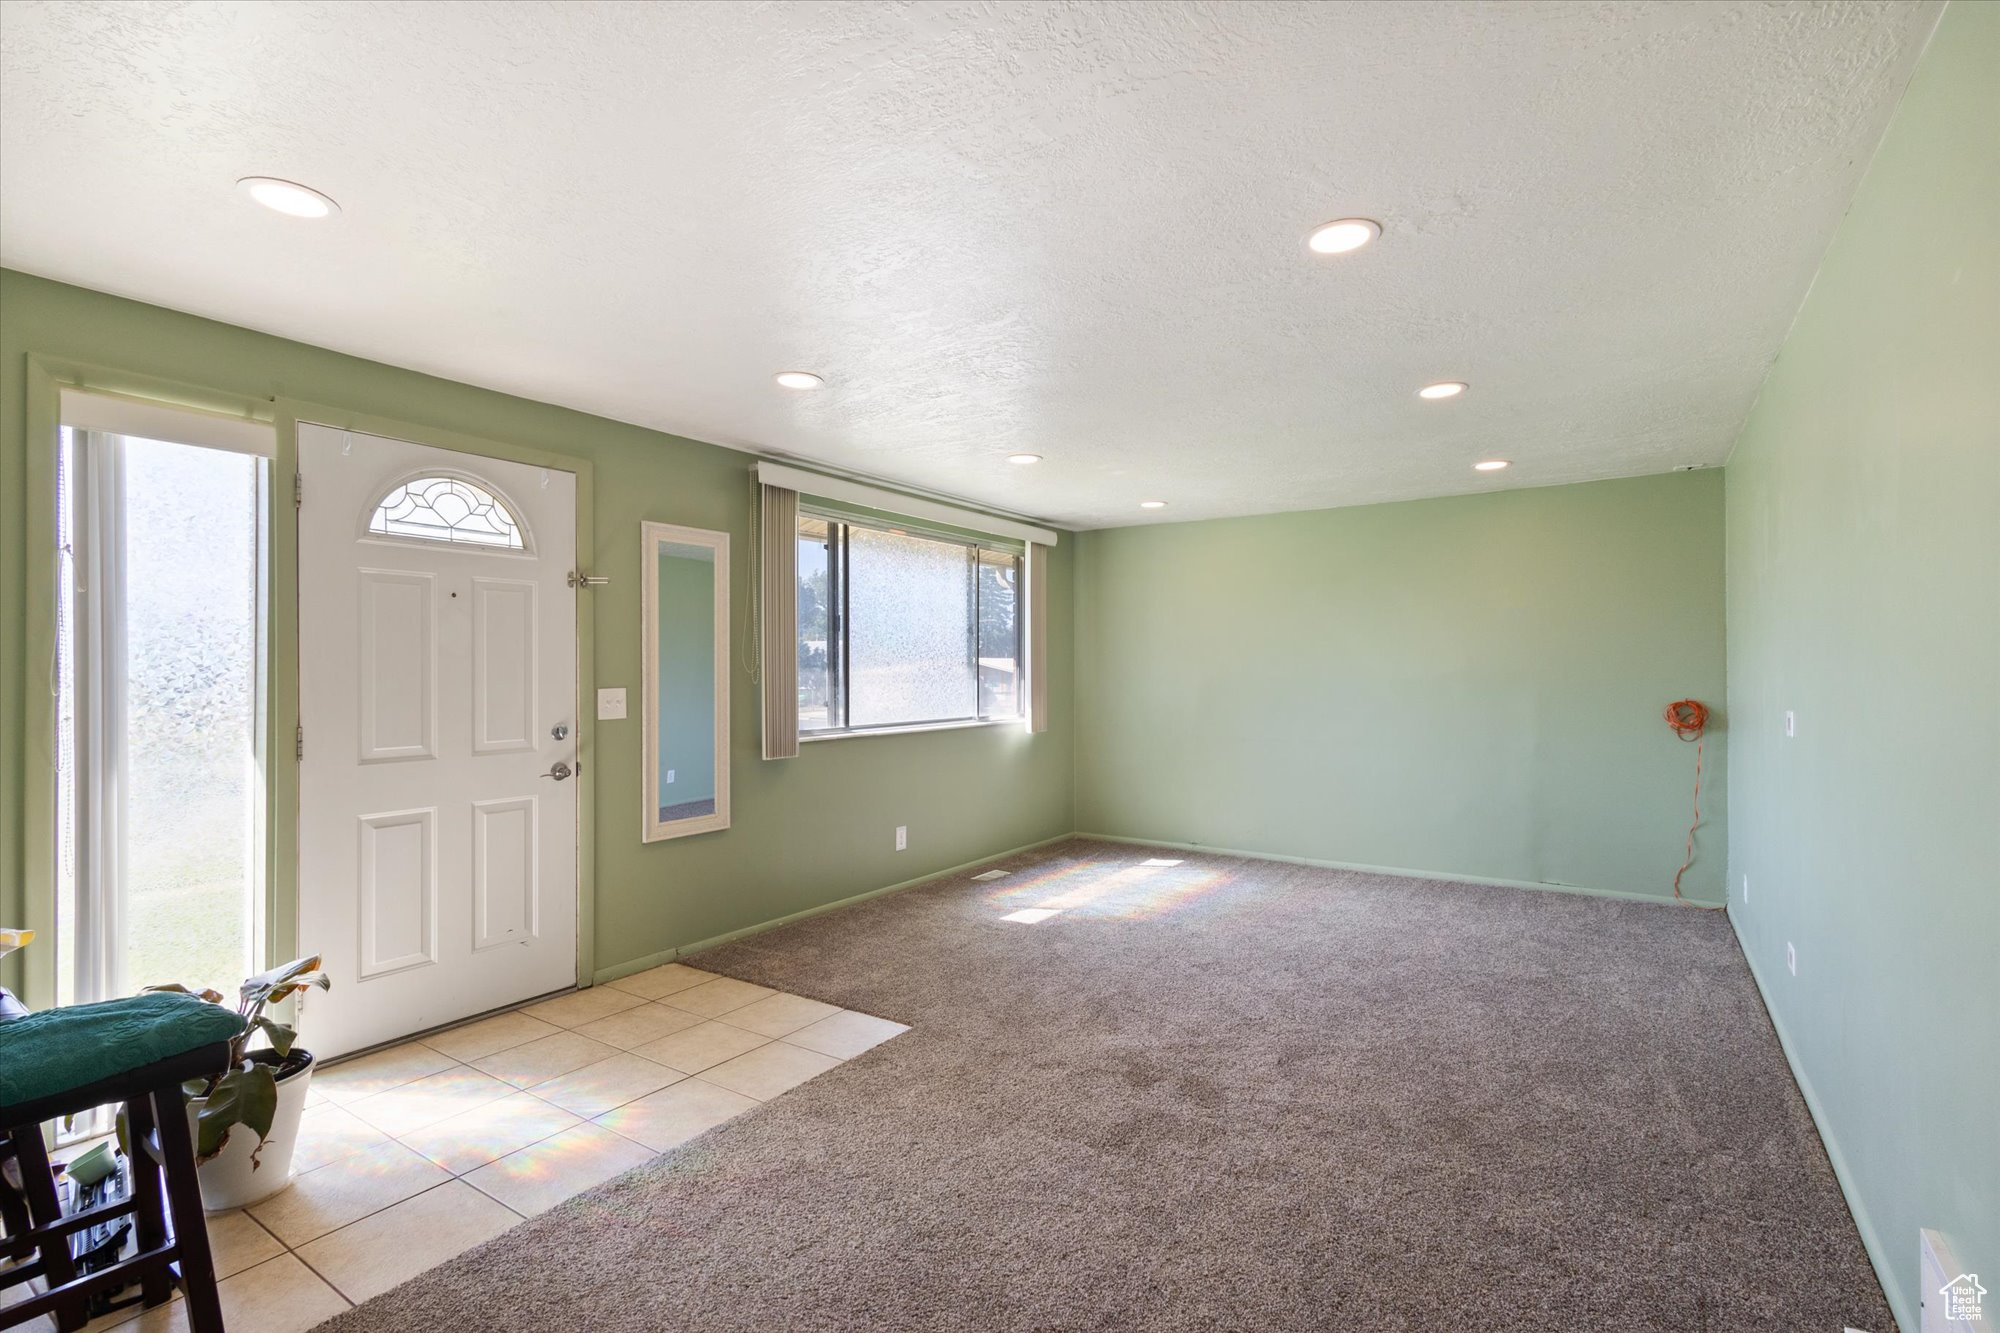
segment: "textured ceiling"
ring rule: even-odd
[[[1938,15],[1937,4],[707,3],[14,3],[0,6],[0,263],[293,338],[719,443],[807,456],[1081,527],[1318,507],[1654,472],[1723,460]],[[299,223],[249,205],[231,183],[253,172],[306,181],[344,205],[337,220]],[[1386,235],[1356,256],[1309,258],[1302,239],[1312,224],[1350,214],[1380,219]],[[777,390],[770,373],[794,366],[828,377],[812,395]],[[1412,391],[1439,378],[1471,382],[1463,399],[1432,405]],[[1515,467],[1489,476],[1469,464],[1494,455]],[[1047,455],[1031,470],[1004,462],[1016,450]]]

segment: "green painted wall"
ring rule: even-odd
[[[598,726],[596,962],[600,970],[1062,833],[1072,828],[1070,544],[1067,539],[1052,552],[1050,600],[1052,726],[1044,735],[989,728],[814,743],[796,760],[772,763],[758,758],[756,695],[738,665],[732,697],[733,828],[722,832],[652,844],[640,842],[641,717]],[[597,598],[595,649],[599,685],[626,685],[637,699],[641,668],[639,524],[650,519],[731,532],[738,653],[748,590],[749,458],[737,452],[356,358],[11,271],[0,271],[0,922],[19,916],[22,900],[21,786],[26,668],[21,629],[24,600],[25,359],[30,352],[65,357],[245,394],[275,394],[592,459],[596,469],[594,570],[614,580]],[[910,850],[894,852],[893,828],[910,827]]]
[[[2000,1289],[2000,866],[2000,243],[2000,5],[1952,4],[1841,227],[1727,468],[1732,920],[1758,976],[1902,1323],[1917,1328],[1916,1252],[1920,1225],[1954,1234],[1961,1263]],[[1783,736],[1784,711],[1796,712],[1796,737]],[[1785,965],[1788,940],[1798,953],[1796,977]]]
[[[661,671],[658,792],[662,807],[714,797],[714,561],[661,552],[658,569],[659,611],[657,660]]]
[[[1312,512],[1084,533],[1077,588],[1078,826],[1085,830],[1356,864],[1649,895],[1668,895],[1689,822],[1695,755],[1661,721],[1664,704],[1688,696],[1719,704],[1723,691],[1722,476],[1707,472]],[[1724,841],[1723,736],[1713,733],[1706,748],[1705,823],[1684,892],[1719,902]]]

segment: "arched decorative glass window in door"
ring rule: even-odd
[[[517,550],[527,549],[520,524],[506,504],[475,482],[457,476],[423,476],[406,481],[390,491],[375,508],[368,523],[368,532],[378,536]]]

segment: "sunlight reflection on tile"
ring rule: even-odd
[[[325,1067],[315,1069],[309,1089],[331,1102],[346,1104],[457,1066],[455,1059],[419,1042],[409,1042],[390,1049]]]
[[[515,1093],[403,1136],[403,1142],[453,1173],[461,1174],[580,1124],[582,1118],[527,1093]]]
[[[463,1062],[468,1062],[560,1032],[560,1027],[518,1012],[508,1012],[428,1036],[425,1044]]]
[[[293,1174],[301,1174],[388,1142],[390,1137],[334,1102],[323,1102],[316,1106],[309,1105],[304,1111],[292,1160]]]
[[[457,1067],[349,1104],[346,1109],[375,1128],[393,1136],[401,1136],[508,1095],[513,1090],[510,1085],[473,1068]]]
[[[753,1097],[692,1078],[600,1117],[600,1123],[615,1129],[618,1133],[660,1151],[668,1150],[759,1105]]]
[[[251,1216],[286,1244],[297,1246],[450,1179],[450,1174],[403,1144],[394,1141],[299,1176],[290,1187],[249,1209]]]
[[[595,1123],[586,1123],[473,1171],[462,1179],[526,1217],[543,1211],[575,1194],[592,1187],[650,1159],[654,1154],[647,1148]]]
[[[591,1118],[681,1080],[684,1073],[633,1053],[625,1053],[575,1071],[534,1087],[532,1095],[581,1117]]]
[[[527,1088],[618,1054],[618,1048],[574,1031],[564,1031],[471,1061],[473,1067],[516,1087]]]

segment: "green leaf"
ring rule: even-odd
[[[254,1026],[265,1034],[275,1052],[281,1057],[288,1056],[297,1036],[296,1030],[289,1026],[267,1018],[259,1017],[254,1022]]]
[[[206,1162],[218,1155],[227,1144],[232,1130],[240,1125],[254,1132],[259,1138],[258,1153],[271,1130],[276,1115],[277,1093],[275,1075],[269,1066],[252,1063],[232,1070],[221,1078],[197,1113],[197,1162]],[[253,1153],[253,1170],[259,1164],[257,1154]]]
[[[241,1071],[243,1077],[239,1099],[239,1114],[242,1124],[259,1135],[259,1145],[252,1155],[253,1170],[260,1166],[259,1155],[271,1131],[277,1111],[278,1093],[274,1071],[270,1066],[256,1063]]]
[[[206,1162],[216,1157],[227,1143],[230,1130],[241,1122],[239,1111],[242,1080],[240,1071],[233,1070],[221,1079],[196,1113],[196,1156],[198,1162]]]

